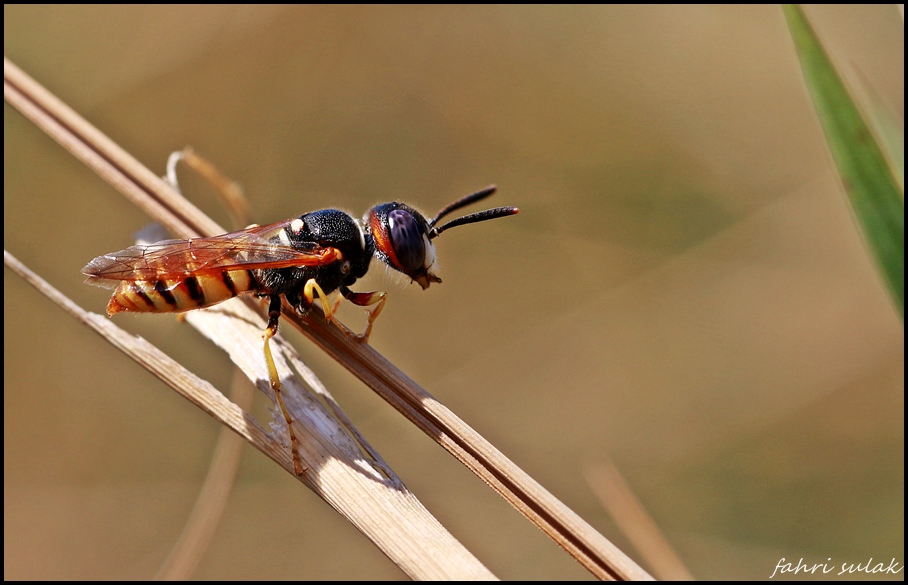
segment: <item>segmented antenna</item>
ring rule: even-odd
[[[440,227],[433,227],[428,236],[430,240],[436,237],[447,229],[461,225],[517,214],[520,210],[516,207],[499,207],[463,216],[447,223]]]
[[[472,194],[466,196],[450,204],[437,213],[434,219],[429,222],[429,227],[432,228],[441,218],[458,209],[483,199],[493,194],[497,188],[494,184]]]

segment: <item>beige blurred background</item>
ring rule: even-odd
[[[597,500],[586,474],[611,457],[696,578],[768,579],[780,558],[812,562],[904,561],[903,326],[863,247],[815,120],[781,13],[777,7],[4,7],[4,54],[151,168],[161,173],[168,153],[190,144],[245,187],[257,222],[272,222],[333,205],[360,215],[373,203],[400,198],[430,213],[469,192],[495,182],[501,191],[489,203],[520,206],[520,216],[450,231],[437,242],[444,284],[425,291],[388,282],[379,268],[370,277],[391,295],[372,337],[372,344],[632,557],[641,559]],[[4,292],[4,577],[8,579],[144,579],[153,577],[178,536],[207,468],[219,426],[6,271]],[[80,268],[96,255],[124,248],[148,219],[7,105],[4,110],[4,247],[84,307],[102,313],[109,293],[83,284]],[[365,435],[436,516],[501,579],[587,579],[591,575],[394,410],[297,334],[291,339]],[[195,577],[203,579],[394,579],[404,577],[376,548],[303,486],[248,447],[227,511]],[[851,83],[903,127],[904,24],[895,7],[814,7],[807,12]],[[170,316],[116,316],[117,324],[149,339],[218,388],[228,388],[232,373],[227,357]],[[186,180],[184,191],[226,226],[226,214],[201,182]]]

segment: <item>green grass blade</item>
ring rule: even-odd
[[[902,318],[904,320],[904,207],[903,192],[876,139],[847,90],[801,8],[796,5],[785,5],[783,9],[794,41],[807,85],[834,160],[865,238],[882,272]]]

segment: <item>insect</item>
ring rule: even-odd
[[[82,269],[89,283],[116,287],[107,307],[109,316],[121,311],[158,313],[181,312],[208,307],[247,292],[269,300],[268,323],[263,334],[265,356],[271,384],[288,426],[295,473],[302,476],[304,469],[296,449],[297,443],[290,416],[280,394],[280,380],[271,355],[269,340],[277,333],[282,296],[301,313],[309,312],[318,294],[326,320],[332,320],[332,309],[326,295],[336,291],[355,305],[369,307],[365,331],[357,338],[366,342],[387,298],[384,291],[354,292],[349,287],[366,274],[374,257],[427,289],[432,283],[439,283],[433,239],[452,227],[518,214],[517,207],[499,207],[467,215],[437,226],[440,219],[457,210],[492,195],[496,189],[493,185],[451,203],[429,220],[412,207],[400,202],[383,203],[370,209],[360,222],[347,213],[336,209],[316,210],[292,219],[207,238],[162,241],[148,245],[138,245],[95,258]]]

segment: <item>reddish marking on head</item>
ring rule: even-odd
[[[402,266],[397,258],[388,232],[382,223],[377,213],[373,210],[370,214],[370,225],[376,248],[389,257],[392,266],[399,269]]]

